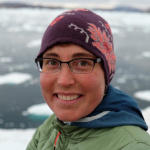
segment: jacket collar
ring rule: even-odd
[[[97,106],[93,112],[84,118],[81,118],[81,119],[74,122],[71,122],[70,125],[71,125],[84,128],[103,128],[120,126],[125,125],[133,125],[138,126],[144,129],[145,130],[149,129],[148,128],[145,122],[142,114],[135,100],[130,96],[123,92],[119,90],[114,88],[113,86],[109,85],[106,94],[101,103]]]

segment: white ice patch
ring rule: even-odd
[[[120,32],[119,28],[113,27],[111,29],[113,34],[120,34]]]
[[[30,114],[42,116],[42,115],[45,116],[49,116],[53,114],[53,112],[48,106],[46,103],[41,103],[43,104],[37,104],[29,107],[26,112],[23,112],[23,115],[30,115]]]
[[[0,85],[9,84],[21,84],[27,81],[32,79],[32,75],[25,73],[12,72],[12,73],[7,74],[3,75],[0,75]]]
[[[27,47],[32,48],[32,47],[36,47],[40,46],[41,42],[41,39],[36,39],[38,40],[34,40],[28,43],[27,46]]]
[[[16,27],[10,27],[6,30],[9,32],[21,32],[22,31],[21,27],[20,27],[14,26]]]
[[[8,130],[4,129],[0,129],[0,149],[3,150],[8,150],[12,149],[15,150],[25,150],[27,146],[27,145],[31,139],[35,131],[35,129],[17,129],[19,130],[15,129],[10,129]]]
[[[146,58],[150,58],[150,52],[146,51],[148,52],[144,52],[143,51],[142,56]]]
[[[140,32],[149,33],[150,31],[150,25],[149,27],[150,21],[150,15],[147,13],[138,13],[134,12],[128,13],[123,11],[118,13],[117,11],[108,12],[106,11],[107,12],[103,11],[105,12],[100,11],[96,11],[97,13],[108,21],[112,29],[113,29],[113,27],[120,29],[121,31],[119,34],[123,31],[122,30],[122,29],[126,29],[126,31],[131,32],[135,30],[136,29],[140,30]],[[111,12],[111,16],[110,14]]]
[[[119,79],[118,77],[117,82],[121,84],[125,84],[127,82],[127,78],[123,77],[120,78]]]
[[[10,57],[1,57],[0,59],[0,63],[8,63],[12,62],[12,58]]]
[[[150,101],[150,90],[147,90],[143,91],[139,91],[134,93],[134,97],[142,100],[149,101]]]
[[[31,65],[26,63],[21,63],[23,64],[14,65],[10,65],[8,68],[9,71],[11,72],[15,72],[15,70],[21,71],[22,70],[27,69],[31,67]]]
[[[148,108],[143,109],[142,112],[145,120],[149,128],[148,132],[150,133],[150,107],[146,107]]]

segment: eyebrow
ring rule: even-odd
[[[51,56],[55,57],[59,57],[59,55],[55,53],[47,53],[42,56],[47,57],[51,57]]]
[[[80,53],[76,53],[72,55],[72,57],[73,59],[78,58],[84,57],[89,58],[94,58],[96,57],[92,54],[88,53],[82,53],[78,52]],[[44,54],[44,57],[54,57],[61,58],[59,57],[61,56],[56,53],[51,53],[53,52]]]
[[[83,57],[88,57],[92,58],[96,57],[92,54],[86,53],[75,53],[75,55],[74,53],[72,57],[74,58]]]

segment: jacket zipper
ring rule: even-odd
[[[61,133],[60,130],[57,135],[54,143],[54,147],[53,150],[57,149],[56,148],[57,141]]]

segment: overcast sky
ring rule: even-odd
[[[109,7],[110,6],[121,5],[119,4],[124,5],[132,6],[143,7],[148,7],[146,8],[150,7],[150,0],[91,0],[93,1],[89,0],[74,0],[76,1],[72,0],[0,0],[0,2],[17,2],[32,3],[42,3],[57,4],[65,4],[63,3],[72,4],[76,4],[81,6],[82,7],[86,7],[86,5],[90,5],[88,4],[95,6],[100,6],[98,5],[107,6]]]

